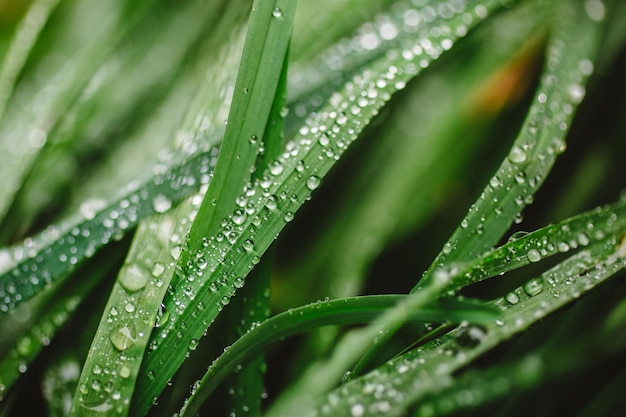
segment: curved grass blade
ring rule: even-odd
[[[386,248],[412,233],[431,218],[442,204],[442,195],[449,193],[450,186],[487,140],[489,130],[502,114],[502,109],[493,104],[476,107],[485,84],[507,71],[527,71],[537,48],[537,32],[545,12],[536,2],[530,2],[488,20],[456,47],[453,54],[440,62],[437,70],[423,74],[393,105],[393,123],[388,123],[369,134],[368,150],[361,148],[358,157],[350,160],[351,171],[356,173],[327,210],[328,216],[300,255],[288,258],[285,274],[290,280],[282,280],[275,303],[289,307],[306,302],[313,298],[350,296],[358,293],[368,267]],[[455,60],[455,56],[468,56],[463,60]],[[296,293],[307,299],[298,301]]]
[[[347,41],[343,37],[348,35],[365,22],[371,22],[377,14],[382,14],[384,10],[388,10],[399,2],[392,0],[325,0],[316,2],[302,2],[296,14],[296,25],[298,29],[294,34],[294,43],[293,58],[295,62],[303,63],[314,59],[329,46],[334,44],[339,40]],[[326,13],[318,13],[323,9]]]
[[[221,221],[234,209],[236,199],[250,178],[249,171],[254,167],[272,107],[266,104],[275,97],[284,60],[288,48],[296,2],[277,0],[273,2],[254,2],[245,43],[225,133],[214,174],[189,236],[189,253],[201,247],[203,239],[214,234],[219,230]]]
[[[0,218],[4,218],[16,193],[31,169],[34,162],[44,146],[50,133],[57,127],[59,121],[70,104],[76,100],[104,59],[137,21],[151,7],[155,0],[143,0],[135,3],[131,13],[124,13],[121,6],[110,3],[103,3],[96,7],[88,2],[75,4],[74,15],[68,16],[65,22],[67,37],[61,36],[61,45],[55,53],[64,53],[70,57],[62,68],[55,67],[40,69],[40,76],[45,80],[44,85],[30,86],[30,90],[24,94],[33,96],[38,105],[34,107],[26,107],[29,111],[20,111],[16,105],[15,112],[8,112],[0,127],[3,140],[0,144],[2,150],[0,162],[0,176],[7,182],[0,189]],[[90,29],[85,33],[85,26]]]
[[[502,237],[519,215],[524,206],[532,202],[532,197],[548,175],[558,155],[566,149],[565,137],[577,107],[585,96],[585,85],[594,68],[593,60],[598,50],[602,25],[585,13],[584,9],[568,3],[560,6],[555,14],[554,28],[547,52],[546,65],[539,88],[520,133],[507,157],[473,206],[422,279],[412,290],[416,291],[429,283],[435,269],[446,264],[469,261],[493,247]]]
[[[306,332],[314,328],[327,325],[345,325],[375,322],[382,312],[398,304],[411,296],[403,295],[377,295],[355,297],[333,300],[321,301],[283,312],[257,325],[226,349],[222,355],[213,362],[200,382],[196,384],[194,392],[181,412],[181,416],[194,415],[200,405],[220,383],[228,373],[232,372],[237,365],[243,364],[252,357],[266,349],[269,344],[286,337]],[[446,321],[457,322],[468,320],[473,323],[490,323],[499,317],[494,311],[480,303],[449,299],[445,299],[409,312],[403,319],[407,321],[442,322]]]
[[[41,31],[61,0],[37,0],[30,5],[26,14],[16,29],[14,38],[12,40],[5,55],[0,68],[0,122],[3,118],[7,104],[13,92],[17,80],[24,67],[34,45],[38,39]]]
[[[148,409],[153,397],[162,390],[156,386],[170,377],[187,355],[179,346],[188,346],[190,342],[196,343],[236,290],[245,283],[245,277],[286,224],[293,219],[295,212],[318,186],[322,177],[328,172],[335,162],[394,93],[405,86],[407,82],[453,45],[454,41],[480,22],[490,13],[502,7],[500,1],[487,1],[472,10],[437,20],[422,33],[421,41],[429,44],[428,48],[412,51],[413,47],[419,44],[420,38],[407,45],[393,49],[373,62],[367,69],[357,74],[331,97],[323,109],[310,117],[295,138],[287,144],[284,154],[270,166],[269,171],[246,191],[242,202],[250,211],[235,212],[227,220],[218,234],[207,241],[207,246],[190,257],[196,263],[184,271],[187,282],[183,285],[178,285],[171,297],[164,300],[170,315],[170,321],[156,330],[152,337],[156,347],[146,358],[137,384],[143,388],[139,393],[132,413],[143,414]],[[203,316],[205,323],[199,323],[194,317]],[[448,33],[449,28],[460,29],[464,31]],[[167,335],[182,335],[174,340]],[[402,54],[407,47],[410,53]],[[143,376],[152,375],[153,379]]]
[[[72,404],[70,416],[95,415],[126,415],[134,389],[136,377],[152,328],[167,320],[167,312],[155,310],[153,306],[159,306],[169,284],[167,277],[171,276],[175,263],[177,253],[170,250],[171,237],[184,234],[188,229],[184,222],[166,221],[171,217],[180,219],[187,207],[182,203],[179,207],[156,221],[143,220],[136,233],[143,238],[149,236],[153,239],[135,240],[124,265],[120,271],[90,348]],[[93,386],[110,386],[111,390],[94,389]]]
[[[203,249],[207,242],[207,236],[219,228],[223,216],[235,207],[240,193],[244,186],[250,179],[251,168],[255,166],[261,143],[280,142],[281,137],[270,119],[271,106],[267,106],[268,101],[277,101],[276,95],[283,96],[285,91],[280,91],[282,69],[286,59],[296,2],[275,1],[254,4],[235,87],[235,91],[223,142],[216,168],[216,173],[212,180],[189,233],[187,250],[183,251],[178,264],[185,272],[191,260],[197,262],[199,258],[191,259],[198,249]],[[246,216],[244,208],[237,208],[238,216]],[[183,278],[188,281],[194,281],[193,272]],[[267,133],[279,135],[276,138],[264,138]],[[187,346],[195,346],[197,339],[192,339]],[[154,395],[161,393],[162,385]],[[204,331],[210,322],[202,326]],[[186,294],[190,291],[185,287]]]
[[[165,117],[158,117],[154,111],[179,85],[191,82],[191,69],[198,64],[194,61],[206,61],[206,47],[198,48],[216,35],[210,30],[216,27],[218,2],[191,1],[175,10],[157,8],[131,30],[124,42],[105,59],[100,68],[90,80],[78,99],[69,106],[56,128],[48,134],[48,145],[41,152],[24,183],[17,194],[1,230],[2,236],[22,236],[36,221],[41,219],[46,207],[62,204],[66,210],[68,206],[61,197],[76,191],[75,178],[81,178],[81,186],[86,187],[82,178],[94,175],[94,156],[108,155],[112,149],[117,155],[122,147],[130,146],[128,142],[136,141],[138,135],[132,135],[154,116],[164,125],[169,121],[173,127],[158,131],[133,156],[131,173],[121,159],[115,160],[116,176],[126,179],[133,177],[157,158],[158,151],[168,146],[172,135],[163,134],[180,126],[180,113],[187,108],[188,97]],[[107,189],[116,190],[118,184],[107,177],[108,187],[96,188],[104,196]],[[150,31],[159,26],[157,34]],[[187,95],[193,95],[194,88]],[[197,76],[193,79],[198,84]]]
[[[484,254],[476,260],[465,264],[460,268],[463,272],[451,280],[447,290],[455,291],[461,288],[483,280],[487,278],[496,276],[532,263],[536,263],[560,253],[567,253],[601,241],[612,235],[622,233],[626,228],[626,201],[622,200],[616,203],[603,207],[599,207],[589,212],[578,215],[557,224],[550,225],[523,236]]]
[[[111,261],[119,255],[119,251],[111,253],[107,252],[77,271],[83,279],[64,280],[52,286],[27,303],[23,304],[9,315],[2,318],[2,356],[0,360],[0,402],[20,376],[27,372],[28,368],[45,347],[49,345],[56,334],[76,310],[89,293],[94,289],[111,270],[115,263]]]
[[[214,165],[217,148],[188,157],[183,164],[176,158],[163,164],[155,165],[150,176],[131,182],[122,196],[100,204],[107,206],[97,211],[92,207],[86,207],[83,214],[84,219],[75,223],[69,230],[60,231],[53,228],[48,232],[55,237],[53,242],[9,270],[0,275],[0,317],[34,296],[48,285],[73,271],[80,263],[94,255],[97,250],[114,239],[118,239],[142,219],[152,214],[167,211],[176,203],[209,181],[209,174]]]
[[[502,318],[482,326],[463,326],[396,359],[390,361],[373,372],[348,383],[319,402],[316,408],[332,415],[371,415],[377,412],[384,412],[390,415],[401,415],[427,395],[450,386],[452,382],[452,373],[470,363],[480,355],[517,333],[523,331],[549,314],[559,309],[614,276],[626,267],[626,246],[614,236],[592,245],[514,291],[520,298],[513,303],[503,298],[497,300],[492,304],[502,312]],[[371,396],[376,385],[380,387],[376,396]]]
[[[413,414],[414,417],[439,416],[452,414],[459,411],[479,407],[516,392],[530,390],[546,384],[555,379],[565,377],[571,373],[575,373],[580,364],[580,357],[586,357],[591,366],[600,363],[609,355],[619,356],[619,352],[625,347],[624,338],[616,335],[616,329],[609,330],[600,327],[590,332],[582,333],[578,336],[556,346],[545,348],[537,352],[530,353],[485,370],[469,371],[461,376],[448,388],[423,402]],[[625,373],[621,372],[616,381],[623,382],[608,389],[606,394],[612,393],[614,399],[620,395],[615,395],[623,385]],[[597,406],[603,403],[610,403],[611,399],[605,396],[601,401],[591,401]],[[605,343],[609,337],[612,343]],[[601,415],[597,412],[588,415]],[[599,350],[605,355],[598,355]],[[580,415],[586,414],[581,410]],[[502,415],[506,415],[505,408]]]
[[[222,314],[229,325],[226,330],[226,344],[231,344],[260,322],[267,319],[270,313],[269,299],[270,293],[271,273],[274,257],[274,251],[270,249],[256,267],[252,270],[247,283],[231,300],[227,309]],[[248,364],[225,381],[229,394],[226,400],[226,410],[232,415],[245,413],[251,416],[262,416],[261,400],[265,391],[264,383],[265,359],[264,355],[256,355]],[[284,113],[286,97],[286,91],[289,50],[289,45],[284,58],[278,84],[263,138],[262,151],[256,160],[255,173],[261,173],[267,170],[269,163],[278,158],[283,146]]]
[[[135,234],[132,246],[109,299],[80,377],[79,388],[75,394],[72,413],[80,415],[87,412],[120,415],[127,415],[136,384],[136,380],[152,329],[168,321],[169,313],[162,305],[162,301],[170,285],[183,243],[206,191],[206,183],[200,191],[183,201],[175,209],[142,221]],[[216,52],[224,58],[218,64],[210,64],[203,81],[176,139],[176,146],[188,150],[206,147],[207,143],[214,143],[221,134],[221,117],[228,103],[223,95],[233,84],[232,75],[236,66],[241,43],[239,37],[245,16],[238,4],[230,1],[230,7],[221,14],[219,26],[214,28],[214,35],[224,35],[230,40]],[[92,389],[96,386],[111,386],[110,391]],[[93,372],[113,368],[116,372]],[[203,175],[207,176],[211,173],[206,171]],[[217,88],[221,93],[215,94]],[[215,152],[212,157],[214,164]]]

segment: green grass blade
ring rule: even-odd
[[[43,68],[38,68],[44,85],[26,85],[24,95],[30,95],[38,105],[25,111],[19,111],[20,106],[10,106],[0,127],[3,140],[0,144],[3,151],[0,157],[0,176],[7,181],[6,185],[0,188],[0,217],[4,218],[15,194],[26,177],[37,157],[46,143],[47,138],[56,127],[64,112],[79,96],[101,63],[138,20],[153,4],[154,0],[144,0],[135,4],[131,13],[124,14],[120,6],[112,3],[99,4],[97,8],[90,4],[77,3],[65,22],[67,29],[60,37],[58,50],[69,57],[62,67],[51,65],[49,69],[46,64],[55,60],[43,60]],[[44,95],[38,95],[41,90],[46,91]]]
[[[229,325],[231,337],[225,336],[226,343],[231,344],[260,322],[268,318],[270,310],[269,301],[271,281],[271,270],[274,258],[271,248],[256,267],[252,270],[247,284],[237,292],[222,315]],[[244,367],[226,380],[225,384],[228,388],[227,392],[233,395],[228,395],[226,409],[231,414],[238,414],[245,413],[253,417],[262,415],[261,399],[265,391],[264,381],[265,359],[263,355],[257,355]],[[283,143],[284,114],[286,98],[287,78],[289,51],[289,46],[285,55],[277,88],[263,138],[263,145],[256,163],[255,173],[261,173],[267,170],[270,162],[279,157]]]
[[[144,219],[135,234],[132,246],[109,299],[80,377],[79,389],[76,391],[72,410],[75,415],[100,412],[113,415],[125,415],[129,412],[130,400],[133,396],[140,367],[153,328],[169,320],[169,312],[163,308],[161,303],[173,277],[176,263],[179,259],[184,237],[188,233],[206,189],[205,181],[191,181],[205,189],[185,200],[175,209],[149,219]],[[235,37],[217,53],[225,58],[219,65],[209,64],[200,89],[179,132],[176,145],[184,149],[202,148],[215,141],[220,132],[220,117],[226,105],[221,97],[214,94],[216,88],[225,91],[233,84],[231,71],[221,72],[226,68],[235,69],[235,55],[239,47],[239,33],[245,14],[238,11],[238,5],[231,2],[232,8],[225,12],[215,32],[224,35],[224,31]],[[94,385],[99,386],[111,386],[110,391],[92,389]],[[197,172],[208,178],[211,172],[202,169]],[[94,370],[115,369],[112,373],[93,372]],[[216,152],[211,156],[215,162]]]
[[[358,293],[372,264],[383,251],[423,227],[442,207],[446,195],[452,193],[450,183],[463,174],[464,167],[470,164],[480,146],[487,146],[490,126],[502,116],[502,108],[475,108],[482,98],[475,99],[485,84],[519,61],[527,65],[536,43],[536,36],[544,10],[533,2],[498,15],[468,35],[463,43],[456,46],[454,52],[441,60],[436,71],[427,72],[413,83],[391,105],[392,123],[388,119],[364,137],[368,144],[359,147],[359,154],[346,161],[351,177],[329,204],[314,207],[326,211],[315,231],[307,230],[307,218],[295,224],[311,234],[301,251],[284,259],[280,274],[290,278],[280,280],[274,304],[285,308],[328,296],[332,298],[350,296]],[[289,237],[283,243],[284,247],[294,246]],[[292,233],[297,242],[299,233]],[[298,294],[305,298],[299,301]]]
[[[504,314],[501,319],[480,327],[461,327],[380,367],[374,372],[352,381],[320,402],[316,408],[337,416],[355,414],[366,415],[366,410],[375,410],[393,415],[400,415],[430,393],[441,390],[451,384],[451,374],[501,342],[520,332],[614,276],[626,266],[624,245],[613,238],[594,244],[516,290],[521,300],[512,303],[502,298],[492,303]],[[368,388],[381,384],[381,395],[373,399]],[[445,355],[448,350],[452,355]],[[387,395],[392,392],[397,394]]]
[[[257,325],[233,344],[213,363],[196,388],[181,412],[181,416],[192,415],[197,411],[201,402],[206,400],[215,387],[238,365],[243,364],[252,357],[266,349],[269,344],[286,337],[305,332],[313,328],[328,325],[344,325],[368,323],[374,321],[386,310],[406,299],[408,295],[379,295],[355,297],[335,300],[321,301],[281,313]],[[499,317],[493,310],[479,303],[447,299],[409,312],[403,319],[407,321],[441,322],[445,321],[458,322],[465,320],[476,323],[492,322]]]
[[[190,231],[189,242],[189,249],[191,253],[201,247],[203,239],[216,233],[219,229],[222,221],[234,208],[234,202],[250,179],[249,172],[254,166],[268,121],[271,108],[267,103],[273,101],[278,85],[282,67],[288,47],[296,5],[295,1],[278,0],[271,2],[255,2],[253,8],[236,83],[225,134],[214,175],[196,220]]]
[[[38,39],[41,31],[61,0],[38,0],[31,4],[26,14],[16,29],[15,35],[10,44],[2,62],[0,69],[0,122],[3,118],[7,104],[13,92],[17,80],[25,64],[34,45]]]
[[[536,263],[556,255],[570,252],[604,240],[608,236],[616,235],[626,230],[626,201],[620,201],[613,204],[597,208],[589,212],[578,215],[554,225],[547,226],[525,235],[484,254],[475,261],[459,266],[460,272],[458,277],[451,280],[448,288],[455,291],[461,288],[488,278],[497,276],[532,263]]]
[[[272,127],[271,112],[272,106],[267,106],[268,101],[280,103],[275,97],[284,95],[284,91],[280,89],[282,68],[285,61],[296,2],[277,2],[254,5],[235,88],[235,92],[223,143],[218,162],[222,173],[213,177],[204,199],[189,233],[187,250],[182,253],[179,266],[184,272],[188,270],[190,261],[204,263],[203,270],[207,264],[195,256],[198,248],[202,249],[209,233],[220,225],[224,212],[231,212],[244,186],[250,179],[251,170],[255,165],[261,143],[267,143],[272,149],[274,140],[280,142],[281,122]],[[147,388],[156,391],[142,398],[150,398],[159,394],[170,375],[164,379],[159,376],[150,381],[151,385],[162,384],[157,388]],[[198,330],[204,331],[213,319],[200,323]],[[258,76],[259,72],[271,78],[272,83]],[[241,216],[245,216],[245,202],[243,207],[237,208]],[[185,279],[190,282],[195,280],[193,271]],[[194,346],[197,342],[197,337],[190,340],[187,346]],[[279,135],[275,138],[263,138],[266,133]],[[186,284],[184,292],[189,295],[190,288]],[[173,366],[180,366],[172,361]]]
[[[118,239],[141,220],[151,214],[167,211],[176,203],[198,189],[200,185],[208,181],[208,174],[212,168],[211,154],[201,152],[182,163],[155,164],[153,177],[131,182],[124,195],[109,202],[104,209],[96,212],[93,207],[86,208],[84,215],[87,219],[77,222],[68,230],[59,231],[53,228],[48,232],[57,238],[39,252],[21,262],[10,270],[0,275],[0,317],[32,297],[47,286],[74,270],[77,265],[93,255],[100,248],[113,239]]]
[[[9,315],[2,318],[2,325],[0,350],[2,355],[0,362],[0,400],[27,370],[43,349],[50,345],[51,341],[89,294],[110,272],[115,263],[114,259],[119,256],[119,251],[106,253],[74,272],[83,279],[66,279],[52,286],[32,300],[21,305]]]
[[[433,271],[444,264],[468,261],[493,247],[502,237],[526,205],[532,202],[532,197],[548,175],[557,157],[565,148],[565,137],[577,107],[584,97],[586,81],[593,71],[593,61],[598,49],[602,25],[588,16],[583,9],[570,3],[559,6],[554,20],[552,38],[548,47],[545,71],[536,95],[520,133],[507,157],[443,249],[421,282],[414,287],[414,291],[428,284]]]
[[[200,61],[206,61],[205,45],[215,34],[210,30],[217,27],[219,2],[191,1],[175,10],[157,8],[133,27],[123,43],[104,60],[99,70],[93,75],[77,100],[71,104],[59,121],[58,126],[48,134],[47,143],[14,200],[5,222],[2,226],[0,239],[23,235],[55,206],[62,206],[68,212],[67,195],[75,192],[76,178],[80,172],[80,186],[86,186],[84,178],[95,175],[94,161],[99,166],[102,157],[129,145],[139,135],[132,135],[149,120],[157,117],[154,108],[167,100],[169,95],[192,78],[190,71]],[[188,107],[188,95],[177,109],[161,119],[163,124],[169,122],[175,126],[156,132],[153,138],[132,155],[133,170],[129,173],[120,159],[115,160],[116,175],[127,181],[156,159],[159,151],[168,146],[174,131],[181,124],[177,114]],[[116,183],[107,175],[110,189],[115,190]],[[105,194],[104,187],[98,187],[97,190]]]
[[[422,40],[431,46],[416,53],[402,55],[405,46],[400,46],[375,60],[367,70],[357,74],[331,97],[321,111],[311,115],[296,137],[286,145],[285,152],[270,168],[260,181],[247,191],[248,201],[253,209],[251,214],[230,216],[222,231],[208,242],[208,247],[199,251],[190,258],[203,261],[185,270],[186,283],[177,287],[171,297],[164,300],[170,315],[170,321],[155,331],[152,338],[157,347],[146,358],[138,383],[142,386],[134,413],[143,414],[152,400],[162,389],[156,386],[165,382],[187,355],[181,348],[197,341],[237,289],[244,285],[247,274],[285,225],[292,220],[295,212],[304,202],[341,155],[395,92],[402,88],[418,73],[436,59],[470,28],[478,24],[491,12],[498,10],[502,4],[497,1],[487,1],[471,12],[472,24],[466,25],[467,14],[458,13],[447,19],[437,20],[422,33]],[[444,28],[465,29],[448,35]],[[207,323],[198,323],[194,317],[201,314]],[[417,45],[418,40],[414,40],[406,49]],[[167,336],[181,334],[175,341]],[[142,376],[155,375],[154,380]]]

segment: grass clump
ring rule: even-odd
[[[291,1],[287,0],[187,1],[174,5],[156,0],[92,4],[86,0],[0,3],[0,176],[0,324],[0,414],[5,415],[258,415],[405,416],[484,415],[612,415],[623,408],[624,291],[620,277],[626,264],[626,217],[620,161],[623,128],[626,6],[611,0],[441,0]]]

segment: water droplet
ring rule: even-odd
[[[242,225],[245,221],[247,216],[246,213],[243,209],[238,209],[233,212],[232,218],[233,222],[237,225]]]
[[[188,346],[189,350],[193,350],[192,351],[196,349],[199,343],[197,339],[191,339]]]
[[[595,21],[602,21],[605,16],[605,6],[601,0],[587,0],[585,3],[585,10],[590,18]]]
[[[589,237],[584,233],[579,233],[577,236],[578,243],[583,246],[585,246],[589,244],[590,242]]]
[[[320,183],[320,178],[314,175],[308,178],[306,184],[307,188],[312,191],[319,187]]]
[[[543,280],[541,277],[537,277],[530,280],[525,284],[523,288],[527,295],[531,297],[537,295],[542,292],[543,288]]]
[[[170,209],[172,207],[172,203],[171,200],[164,195],[163,194],[159,194],[153,198],[153,207],[156,213],[163,213]]]
[[[94,218],[98,211],[99,211],[106,207],[106,201],[101,199],[91,199],[93,200],[88,200],[84,202],[80,205],[79,211],[86,220],[90,220]]]
[[[506,294],[505,299],[508,302],[513,305],[517,304],[520,300],[518,296],[514,292],[510,292]]]
[[[468,325],[470,326],[461,327],[455,337],[457,342],[459,346],[472,348],[476,346],[481,343],[486,336],[487,332],[486,328],[476,325]]]
[[[131,370],[128,366],[124,365],[123,364],[120,368],[119,372],[119,376],[124,379],[128,378],[131,374]]]
[[[27,356],[30,355],[34,347],[33,342],[31,338],[27,336],[24,336],[19,339],[17,343],[16,349],[19,354],[23,356]]]
[[[530,262],[537,262],[541,260],[541,254],[535,249],[530,249],[527,253],[527,257]]]
[[[507,243],[513,242],[529,234],[525,231],[516,231],[508,238]]]
[[[285,212],[285,213],[283,218],[285,222],[289,222],[293,220],[294,216],[294,213],[290,211]]]
[[[277,18],[282,16],[282,12],[280,8],[278,8],[278,7],[274,9],[272,13],[272,16]]]
[[[243,287],[245,283],[245,281],[243,278],[239,277],[234,281],[234,286],[239,289]]]
[[[284,169],[282,164],[278,161],[274,161],[274,162],[270,164],[269,169],[271,174],[275,176],[280,175],[283,171]]]
[[[578,84],[571,84],[568,88],[568,93],[570,98],[572,102],[577,104],[581,102],[585,95],[585,89],[582,85]]]
[[[365,413],[365,408],[363,404],[356,404],[352,405],[350,410],[352,417],[362,417]]]
[[[250,239],[248,239],[243,242],[243,246],[244,250],[248,251],[252,251],[254,248],[254,241]]]
[[[511,150],[508,156],[508,158],[512,163],[516,164],[520,164],[526,161],[527,159],[527,155],[525,151],[521,148],[517,146],[514,146]]]
[[[593,62],[588,59],[584,59],[579,62],[579,68],[583,75],[588,76],[592,74],[594,70],[594,67]]]
[[[119,279],[122,286],[127,290],[131,292],[137,291],[144,288],[149,278],[149,274],[137,265],[131,265],[126,267],[120,275]]]
[[[130,328],[128,326],[124,326],[111,332],[109,338],[112,343],[117,350],[123,351],[134,345],[135,339]]]
[[[165,266],[161,263],[157,263],[159,262],[155,263],[152,270],[152,274],[155,278],[161,276],[163,273],[165,269]]]
[[[563,241],[557,243],[557,250],[560,252],[566,252],[570,250],[570,248],[567,242]]]

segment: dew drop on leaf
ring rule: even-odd
[[[506,294],[505,299],[507,302],[513,305],[517,304],[519,302],[519,298],[515,292],[510,292]]]
[[[120,328],[115,330],[110,333],[109,338],[115,348],[120,351],[123,351],[134,345],[135,341],[131,330],[128,326],[124,326]]]
[[[254,248],[254,241],[250,239],[246,239],[243,243],[243,246],[244,250],[248,251],[252,251]]]
[[[581,102],[585,95],[585,89],[582,85],[578,84],[571,84],[568,88],[568,93],[570,98],[572,102],[577,104]]]
[[[527,257],[530,262],[537,262],[541,260],[541,254],[535,249],[530,249],[527,253]]]
[[[155,278],[161,276],[163,273],[165,269],[165,266],[161,263],[157,263],[159,262],[155,263],[152,269],[152,274]]]
[[[123,364],[120,368],[119,372],[119,376],[124,379],[128,378],[131,374],[131,370],[128,366],[124,365]]]
[[[162,194],[157,194],[153,199],[153,207],[156,213],[163,213],[170,209],[172,207],[172,203],[171,200],[164,195]]]
[[[320,178],[314,175],[311,175],[307,180],[306,185],[308,189],[312,191],[319,187],[320,183]]]
[[[512,163],[516,164],[520,164],[526,161],[527,157],[527,155],[525,151],[521,148],[517,146],[514,146],[511,150],[508,156],[509,159]]]
[[[131,292],[137,291],[144,288],[149,278],[149,274],[137,265],[131,265],[122,272],[120,276],[120,284],[127,290]]]
[[[530,280],[524,285],[524,290],[528,296],[532,297],[533,296],[537,295],[542,292],[543,288],[543,280],[541,277],[537,277]]]
[[[352,405],[350,410],[351,414],[352,417],[362,417],[365,413],[365,408],[363,404],[355,404],[353,405]]]
[[[459,331],[455,337],[458,344],[463,347],[474,347],[481,343],[486,336],[486,330],[484,327],[475,325],[471,325],[464,327],[460,328]]]

